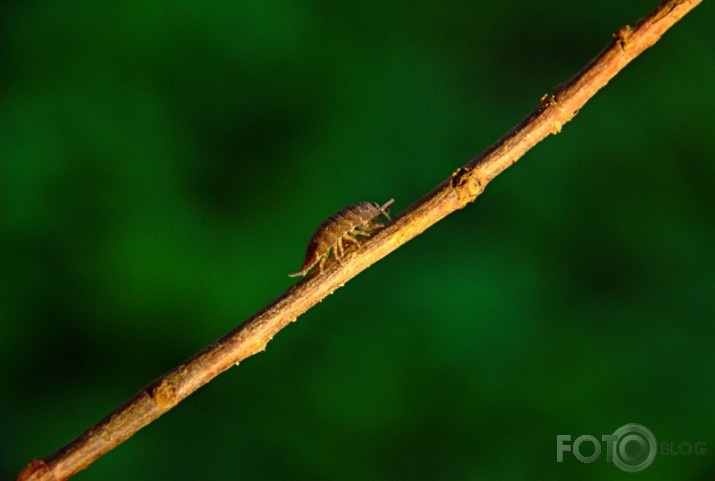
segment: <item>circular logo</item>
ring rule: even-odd
[[[657,448],[656,440],[652,432],[644,426],[632,423],[619,427],[613,434],[616,438],[612,448],[613,462],[617,467],[626,472],[638,472],[647,468],[655,459]]]

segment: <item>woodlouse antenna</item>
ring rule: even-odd
[[[394,203],[394,198],[389,200],[379,208],[379,209],[384,216],[389,220],[391,220],[390,216],[389,215],[389,210],[390,206]]]

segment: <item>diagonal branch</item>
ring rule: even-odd
[[[634,24],[620,29],[608,46],[571,79],[555,88],[552,94],[543,97],[539,106],[523,120],[486,150],[408,208],[341,264],[334,263],[318,274],[302,280],[232,331],[171,371],[148,385],[134,397],[68,444],[46,458],[32,461],[19,475],[18,480],[58,481],[67,479],[128,438],[225,370],[256,353],[262,351],[275,334],[325,297],[367,268],[454,211],[462,208],[481,194],[488,183],[548,135],[559,133],[563,125],[572,119],[588,100],[633,59],[659,39],[663,33],[703,0],[665,0],[648,15]]]

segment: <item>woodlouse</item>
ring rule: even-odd
[[[382,205],[374,202],[359,202],[348,206],[332,215],[319,226],[309,241],[301,270],[289,275],[291,277],[304,276],[317,264],[321,273],[325,263],[332,253],[333,258],[340,262],[348,247],[344,243],[351,243],[359,247],[358,236],[368,237],[375,231],[381,228],[383,224],[377,221],[382,215],[390,221],[389,208],[395,200],[391,199]]]

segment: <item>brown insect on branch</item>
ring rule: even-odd
[[[360,244],[358,237],[369,237],[377,230],[381,229],[384,225],[377,221],[382,215],[390,221],[389,208],[394,202],[393,198],[383,205],[371,202],[361,202],[353,204],[332,215],[318,227],[308,243],[305,259],[300,271],[289,275],[290,277],[305,276],[313,267],[318,266],[318,272],[322,272],[325,263],[330,257],[341,263],[345,254],[346,244],[353,244],[347,247],[359,248]]]
[[[499,140],[397,216],[394,220],[361,245],[359,251],[340,262],[332,263],[321,272],[303,279],[234,330],[143,389],[134,397],[58,451],[42,459],[32,461],[19,475],[18,480],[58,481],[67,479],[124,441],[222,372],[263,349],[277,332],[356,275],[451,213],[464,207],[482,193],[487,183],[515,162],[531,148],[550,134],[559,133],[563,125],[572,119],[588,100],[632,60],[658,40],[661,35],[703,0],[666,0],[641,20],[618,31],[608,46],[571,79],[556,87],[552,93],[543,97],[539,106]]]

